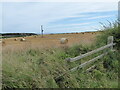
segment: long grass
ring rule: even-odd
[[[83,59],[76,62],[71,63],[67,63],[64,59],[70,57],[74,57],[92,50],[106,44],[106,40],[108,36],[109,35],[113,35],[113,33],[111,34],[110,33],[117,29],[117,25],[116,27],[113,26],[109,28],[105,28],[105,34],[100,35],[99,38],[97,36],[97,40],[99,40],[99,42],[97,42],[91,46],[87,46],[77,45],[71,47],[67,47],[52,49],[40,49],[38,48],[34,49],[30,49],[23,51],[16,51],[12,52],[10,51],[4,52],[3,50],[2,71],[3,74],[2,79],[2,83],[3,89],[12,88],[117,88],[118,86],[118,69],[119,63],[118,65],[118,60],[120,56],[118,50],[115,52],[111,52],[106,56],[100,60],[101,63],[96,62],[97,67],[91,72],[88,73],[84,72],[84,69],[75,71],[76,72],[70,72],[66,73],[69,69],[82,63],[99,54],[101,53],[99,53]],[[57,79],[55,78],[62,74],[64,74],[64,75]]]

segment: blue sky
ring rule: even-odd
[[[116,20],[117,19],[117,15],[118,9],[117,11],[118,3],[116,2],[93,2],[86,2],[88,3],[82,2],[40,2],[4,2],[6,3],[2,3],[2,8],[0,3],[0,11],[2,14],[3,15],[1,19],[2,19],[2,25],[0,22],[0,27],[4,28],[2,30],[3,33],[9,32],[12,33],[22,32],[20,33],[40,33],[40,25],[43,25],[45,34],[46,33],[65,33],[76,32],[95,31],[101,29],[99,21],[100,22],[107,23],[107,20],[112,21]]]

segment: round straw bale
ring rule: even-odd
[[[21,38],[20,41],[25,41],[26,39],[25,38]]]
[[[65,44],[68,43],[68,39],[66,38],[61,38],[60,41],[61,44]]]

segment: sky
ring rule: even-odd
[[[5,3],[0,3],[0,14],[1,12],[0,17],[1,21],[0,22],[0,27],[2,27],[2,31],[0,33],[40,33],[40,25],[43,25],[44,33],[48,34],[49,33],[62,33],[81,32],[92,31],[96,31],[102,28],[100,22],[108,24],[107,20],[109,21],[113,21],[117,19],[118,15],[118,3],[116,2],[3,2]]]

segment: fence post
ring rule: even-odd
[[[108,44],[113,44],[113,36],[109,36],[108,39],[107,45]],[[109,48],[112,50],[113,50],[113,45]]]

